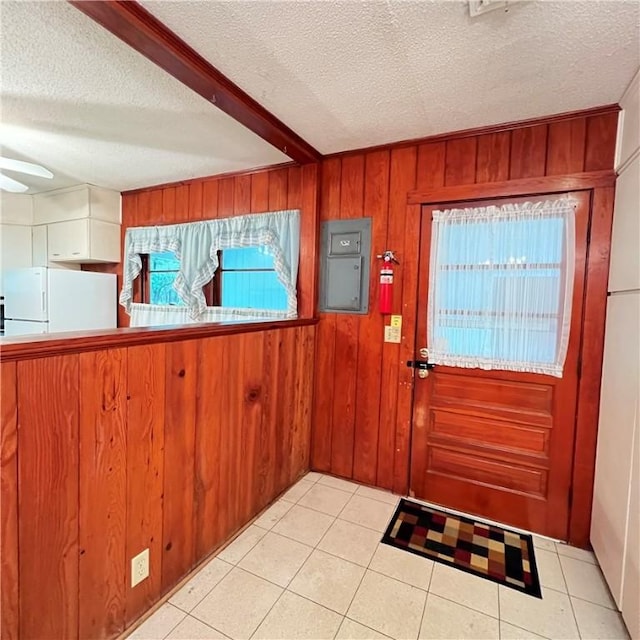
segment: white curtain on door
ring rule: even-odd
[[[436,364],[458,367],[507,370],[540,373],[561,377],[569,340],[575,252],[575,201],[563,198],[552,201],[436,211],[433,215],[431,248],[428,314],[428,334],[429,360]]]

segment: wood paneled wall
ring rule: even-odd
[[[412,190],[613,169],[618,114],[614,109],[602,113],[557,119],[485,134],[460,136],[417,144],[405,144],[358,153],[347,153],[326,159],[322,168],[320,217],[322,221],[340,218],[372,217],[372,256],[388,248],[395,251],[401,263],[395,272],[393,313],[403,315],[403,345],[383,343],[383,318],[378,311],[378,261],[371,257],[370,312],[366,315],[320,314],[317,337],[312,446],[312,468],[401,492],[407,492],[412,398],[411,375],[404,362],[413,351],[420,205],[407,205],[407,193]]]
[[[299,477],[309,464],[314,325],[241,334],[102,350],[2,363],[2,603],[0,636],[4,639],[103,638],[115,637],[202,560]],[[134,588],[130,588],[130,559],[146,548],[150,549],[150,577]]]
[[[216,178],[198,179],[174,185],[156,187],[124,193],[122,199],[122,222],[123,234],[127,227],[177,223],[288,209],[301,209],[300,258],[298,280],[298,294],[299,318],[313,318],[316,302],[317,220],[319,164],[279,168]],[[128,315],[119,307],[118,326],[128,326]],[[109,267],[110,272],[121,274],[121,265]]]

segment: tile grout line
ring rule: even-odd
[[[346,609],[345,614],[345,618],[348,617],[349,612],[358,592],[361,587],[368,570],[375,555],[376,551],[375,550],[364,569],[362,576]],[[360,624],[363,624],[358,621],[350,618],[349,619]],[[388,635],[386,633],[380,632],[384,635]],[[374,628],[367,625],[364,625],[370,628]],[[380,630],[374,629],[376,631]],[[376,548],[377,551],[377,545]]]
[[[185,618],[187,614],[184,617],[171,627],[163,637],[163,639],[167,638],[167,637],[178,626]],[[166,605],[168,605],[174,608],[177,608],[179,612],[186,613],[182,611],[184,610],[178,608],[173,605],[172,605],[167,601],[152,615],[156,615],[159,610]],[[147,620],[150,620],[154,617],[152,616]],[[138,629],[140,628],[139,626]]]
[[[319,539],[315,546],[311,547],[311,545],[306,544],[294,539],[294,541],[301,543],[299,544],[304,544],[312,550],[310,552],[298,569],[290,579],[285,587],[281,587],[280,585],[275,585],[282,589],[282,592],[271,607],[264,616],[259,623],[249,638],[252,638],[260,627],[266,618],[271,612],[276,605],[281,599],[286,592],[290,593],[303,598],[305,597],[301,595],[289,590],[289,586],[293,581],[298,574],[302,569],[308,560],[311,555],[312,555],[313,551],[317,549],[317,543],[318,545],[326,533]],[[337,612],[333,611],[327,607],[326,607],[307,598],[306,599],[313,603],[337,614]],[[286,513],[290,512],[288,511],[272,526],[275,527],[279,523]],[[327,532],[331,527],[337,518],[335,516],[333,520],[327,529]],[[256,576],[272,584],[276,584],[261,576]],[[306,495],[310,489],[304,494],[298,499],[300,499]],[[282,535],[278,533],[271,531],[276,535]],[[293,539],[286,536],[282,536],[288,539]],[[340,629],[341,622],[336,632]],[[298,504],[297,502],[293,504]],[[248,571],[254,575],[253,573]],[[303,505],[298,505],[301,506]],[[329,514],[324,514],[327,515]],[[247,569],[242,569],[245,570]],[[344,620],[344,615],[343,618]]]
[[[500,586],[501,585],[497,584],[497,594],[498,616],[498,640],[502,640],[501,619],[501,603],[500,590]],[[535,558],[535,549],[533,552]],[[540,586],[541,590],[542,588],[541,584]]]
[[[557,551],[556,552],[559,557],[568,559],[573,560],[586,564],[600,568],[600,566],[596,558],[596,563],[592,562],[566,554],[563,554]],[[572,548],[578,548],[576,547],[569,547]],[[564,545],[567,546],[569,545]]]
[[[571,609],[571,612],[575,623],[576,629],[578,633],[578,637],[581,638],[583,637],[578,622],[570,592],[569,591],[569,587],[562,564],[559,558],[560,568],[567,591],[567,595]]]
[[[187,611],[181,607],[171,602],[171,599],[167,600],[168,603],[190,615],[193,610],[216,588],[233,569],[237,565],[234,565],[215,556],[200,570],[203,571],[213,560],[217,560],[230,567],[228,571],[223,575],[189,611]],[[189,584],[200,572],[199,570],[189,581],[185,583],[181,589],[170,597],[173,597]]]
[[[309,545],[304,545],[311,548],[311,553],[307,557],[301,566],[294,575],[289,581],[286,587],[282,587],[282,586],[263,576],[259,575],[248,569],[239,565],[239,563],[236,565],[232,565],[224,560],[225,564],[230,564],[231,570],[206,594],[208,595],[212,590],[216,588],[219,584],[233,568],[237,568],[257,578],[265,581],[274,586],[283,590],[283,591],[288,591],[293,594],[303,598],[331,612],[349,619],[359,624],[363,624],[363,623],[348,617],[348,611],[355,598],[355,596],[363,581],[367,571],[369,571],[376,574],[392,580],[399,583],[419,590],[425,592],[425,605],[424,605],[421,619],[420,628],[421,628],[424,617],[424,614],[426,610],[426,604],[428,596],[431,592],[430,590],[436,563],[432,560],[429,561],[433,563],[432,570],[429,581],[429,585],[426,590],[392,576],[386,574],[374,569],[370,566],[374,556],[375,556],[375,551],[374,553],[366,566],[359,564],[336,555],[330,552],[320,548],[316,545],[314,548]],[[347,608],[347,612],[343,614],[330,608],[323,604],[318,602],[307,596],[302,595],[296,592],[289,589],[290,585],[309,558],[315,549],[321,552],[348,563],[360,568],[364,568],[365,570],[356,590]],[[499,601],[500,595],[500,591],[498,588],[498,609],[499,613],[498,617],[493,616],[483,611],[480,611],[450,598],[439,594],[434,593],[432,594],[447,601],[462,607],[474,613],[484,615],[495,620],[499,623],[501,622],[500,613],[500,608]],[[187,614],[204,623],[204,622],[189,612],[185,612],[182,608],[172,605]],[[558,590],[547,587],[545,587],[546,589],[569,596],[569,594]],[[277,602],[282,597],[282,593],[280,595],[274,604],[269,611],[265,614],[265,619]],[[602,605],[597,605],[596,603],[592,603],[588,601],[584,602],[597,606],[601,606],[603,609],[610,610],[606,607],[602,607]],[[247,553],[243,558],[255,548],[260,541],[260,539]],[[303,544],[296,540],[283,536],[288,539],[298,543]],[[523,627],[517,627],[533,633],[535,633],[530,630]],[[263,618],[256,629],[260,626],[264,620]],[[322,540],[324,537],[318,542],[319,545]],[[217,631],[221,633],[219,630],[212,627]],[[479,575],[478,579],[482,579]],[[447,564],[442,566],[448,566]],[[584,601],[583,599],[579,598],[579,599]],[[518,626],[517,624],[512,626]],[[282,535],[280,534],[274,534],[277,535]],[[497,587],[500,586],[496,584]],[[425,559],[429,560],[428,558]],[[577,620],[576,625],[577,627]]]
[[[305,599],[317,605],[322,607],[327,610],[338,615],[341,615],[325,606],[312,600],[311,599],[289,590],[289,586],[293,581],[305,565],[308,560],[316,549],[318,545],[327,533],[325,532],[318,541],[315,546],[305,545],[311,548],[310,552],[298,569],[294,574],[289,580],[287,584],[284,588],[279,585],[275,585],[282,589],[282,592],[269,610],[265,615],[252,633],[250,638],[252,638],[260,627],[266,618],[271,612],[276,605],[278,603],[285,593],[290,593],[294,595]],[[342,615],[342,619],[333,637],[337,634],[344,619],[344,615]],[[329,530],[337,518],[335,516],[332,522],[327,529],[327,531]],[[286,513],[272,526],[275,527],[280,520],[284,517]],[[261,576],[256,576],[273,584],[275,584]],[[276,532],[272,532],[276,535],[281,535]],[[306,495],[307,491],[300,499]],[[289,539],[293,540],[293,539],[283,536]]]
[[[301,508],[310,510],[324,515],[329,517],[360,526],[371,531],[374,531],[382,535],[384,532],[360,523],[345,519],[340,517],[342,513],[349,503],[349,500],[340,510],[337,515],[329,514],[314,508],[307,505],[299,504],[299,502],[289,502],[293,506],[298,506]],[[394,509],[398,506],[383,502],[371,499],[378,504],[385,505],[389,507],[393,507]],[[364,496],[359,496],[357,497],[369,499]],[[352,494],[354,497],[356,494]],[[301,499],[305,496],[301,496]],[[255,525],[261,528],[259,525]]]
[[[270,530],[266,530],[260,527],[256,527],[264,532],[262,536],[240,557],[236,563],[230,562],[216,555],[215,558],[218,558],[228,564],[230,564],[234,567],[238,566],[241,561],[245,558],[262,539],[266,534]],[[253,522],[229,545],[222,550],[223,552],[227,549],[247,531],[248,531],[251,526],[254,526]]]
[[[351,482],[357,487],[353,492],[333,486],[327,483],[323,483],[318,480],[316,484],[346,493],[352,496],[355,495],[373,500],[386,504],[392,504],[391,502],[374,497],[363,495],[358,493],[359,488],[370,489],[373,491],[379,491],[388,494],[388,496],[396,499],[395,502],[397,505],[398,500],[404,496],[391,493],[377,487],[373,487],[366,485],[360,484],[347,480],[344,482]],[[332,476],[322,476],[325,477],[334,477]]]
[[[427,593],[433,595],[436,597],[447,601],[457,605],[475,613],[488,617],[499,622],[500,622],[500,618],[474,608],[445,596],[435,593],[429,592]]]
[[[187,614],[187,618],[191,618],[215,631],[223,636],[230,639],[230,636],[228,636],[222,632],[218,629],[214,627],[210,624],[191,615],[192,614]]]
[[[353,596],[347,609],[347,613],[341,614],[338,612],[308,597],[289,590],[289,586],[293,581],[308,559],[308,557],[291,579],[286,587],[283,587],[262,576],[258,575],[247,569],[239,566],[240,560],[237,565],[232,565],[232,569],[234,566],[244,571],[277,587],[285,590],[295,594],[328,610],[338,615],[342,615],[348,618],[348,611],[354,599],[367,571],[371,571],[371,572],[382,576],[404,585],[418,589],[426,593],[427,598],[430,593],[430,590],[433,577],[435,570],[436,563],[428,558],[424,558],[433,563],[432,571],[430,577],[428,589],[426,590],[422,588],[403,581],[395,577],[386,574],[371,568],[371,563],[375,555],[375,551],[374,553],[366,566],[357,563],[339,556],[335,555],[335,554],[320,548],[318,546],[322,541],[327,534],[332,525],[340,518],[334,516],[334,520],[320,540],[315,547],[310,547],[310,545],[305,545],[312,548],[312,552],[317,549],[317,550],[354,565],[365,569],[365,572]],[[496,617],[483,611],[480,611],[471,607],[467,605],[451,599],[445,596],[438,594],[434,593],[432,594],[447,601],[462,607],[472,612],[483,615],[498,621],[498,624],[501,620],[500,616]],[[302,544],[306,544],[299,541],[279,533],[271,531],[276,535],[279,535],[293,541]],[[558,590],[547,587],[545,588],[558,593],[562,593],[568,596],[569,594]],[[255,546],[257,546],[262,538],[255,543],[255,544],[247,553],[243,558],[251,552]],[[500,592],[499,587],[498,590],[498,610],[500,613],[499,600],[500,596]],[[346,522],[350,524],[354,524],[356,526],[363,526],[345,520],[341,520],[342,522]],[[426,609],[426,597],[425,599],[425,607],[423,610],[423,616]],[[357,620],[350,619],[359,624],[363,624]],[[530,630],[519,627],[527,631],[534,633]],[[483,578],[480,576],[476,576],[480,579]],[[496,583],[496,587],[500,586]],[[277,523],[273,525],[275,527]],[[448,565],[442,565],[445,566],[450,566]],[[422,618],[421,623],[422,625]]]
[[[432,559],[431,574],[430,572],[429,582],[427,586],[427,591],[423,608],[422,614],[420,620],[420,625],[418,631],[418,638],[420,637],[420,633],[422,629],[425,614],[430,592],[431,584],[433,579],[433,575],[435,571],[435,567],[436,563]]]
[[[279,499],[290,505],[286,513],[279,517],[269,529],[256,525],[256,527],[265,533],[238,559],[236,564],[227,561],[217,556],[213,556],[210,560],[217,559],[230,566],[229,571],[192,607],[192,611],[214,590],[235,567],[269,583],[283,590],[272,606],[259,623],[251,635],[253,637],[262,623],[287,591],[319,606],[326,610],[343,617],[334,636],[335,637],[344,623],[345,619],[351,620],[356,623],[376,631],[375,629],[349,617],[348,613],[352,605],[368,571],[372,572],[413,588],[415,588],[425,592],[425,603],[423,607],[418,636],[424,620],[428,598],[432,584],[435,567],[435,563],[433,563],[428,586],[426,590],[394,577],[371,568],[371,564],[376,552],[374,551],[366,566],[357,563],[320,548],[319,546],[325,538],[332,526],[338,521],[375,532],[380,535],[384,534],[377,529],[373,529],[365,525],[347,520],[340,517],[353,497],[357,495],[361,498],[366,498],[379,504],[383,504],[389,507],[394,507],[391,503],[358,493],[358,488],[365,485],[357,485],[355,490],[352,492],[320,482],[323,476],[321,475],[317,480],[305,480],[310,486],[296,501],[287,500],[283,497]],[[316,549],[331,556],[349,563],[364,569],[362,577],[346,609],[346,614],[341,614],[330,608],[307,597],[290,590],[289,587],[306,563]],[[308,547],[312,550],[299,568],[288,582],[286,588],[279,585],[240,566],[240,562],[258,545],[268,532],[270,532]],[[334,518],[316,544],[312,546],[273,530],[294,504],[332,518]],[[323,486],[338,491],[349,496],[347,502],[340,510],[337,515],[330,514],[299,503],[311,490],[314,486]],[[218,629],[201,620],[187,611],[167,601],[168,604],[177,609],[186,615],[167,633],[169,634],[188,617],[195,619],[210,628],[220,633]],[[561,570],[567,591],[564,593],[569,597],[576,626],[580,634],[571,597],[568,591],[568,587],[562,566],[559,560]],[[559,554],[557,548],[554,543],[555,555],[564,557],[597,567],[598,565],[579,558]],[[498,588],[498,610],[499,638],[501,633],[500,628],[501,617],[500,602],[500,591]],[[605,606],[585,600],[581,598],[577,599],[602,608],[606,610],[615,610]],[[453,600],[450,601],[471,611],[478,613],[476,610]],[[550,590],[559,593],[563,592],[556,589],[550,588]],[[550,551],[549,549],[537,549],[539,550]],[[516,625],[512,625],[518,628],[525,629]],[[296,485],[304,480],[303,477]],[[489,615],[483,612],[478,612],[487,615]],[[442,598],[448,600],[448,598]]]

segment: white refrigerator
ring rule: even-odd
[[[4,274],[5,317],[4,336],[12,336],[86,330],[115,328],[117,322],[116,275],[42,267],[30,267],[8,270]]]

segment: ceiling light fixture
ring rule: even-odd
[[[6,176],[0,173],[0,190],[9,192],[14,193],[22,193],[28,190],[28,186],[20,182]]]
[[[53,173],[42,166],[33,163],[0,157],[0,169],[8,170],[48,179],[53,179]]]
[[[0,157],[0,170],[4,170],[16,172],[47,179],[53,179],[53,173],[42,166],[33,163]],[[23,183],[13,179],[1,173],[0,174],[0,190],[16,193],[24,193],[30,188]]]

